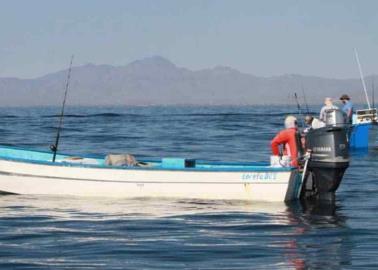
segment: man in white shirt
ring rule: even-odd
[[[328,110],[339,109],[337,106],[333,105],[333,103],[332,98],[328,97],[326,97],[324,102],[324,106],[321,109],[319,118],[322,122],[326,122],[326,113]]]

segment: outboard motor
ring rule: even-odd
[[[348,127],[345,123],[345,119],[343,113],[337,109],[333,109],[326,112],[326,126],[318,129],[311,129],[306,136],[306,148],[311,150],[311,156],[307,168],[307,175],[302,186],[302,197],[314,197],[321,200],[334,200],[335,196],[335,192],[339,186],[345,171],[349,165],[349,154],[348,131]]]

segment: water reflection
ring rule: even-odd
[[[3,229],[0,238],[3,248],[12,247],[3,258],[8,262],[16,259],[21,263],[26,263],[31,260],[20,246],[37,247],[33,252],[33,260],[48,265],[50,259],[63,261],[61,265],[55,265],[55,269],[79,265],[89,268],[99,260],[110,268],[118,260],[103,255],[105,250],[107,254],[118,254],[129,261],[136,269],[146,265],[145,253],[151,254],[148,259],[149,265],[157,264],[163,268],[174,267],[178,263],[191,258],[190,268],[214,268],[213,262],[217,262],[217,269],[244,268],[253,265],[257,268],[284,269],[340,269],[351,264],[351,252],[352,248],[349,229],[346,223],[347,218],[340,213],[340,208],[335,204],[327,205],[311,201],[286,203],[259,203],[227,201],[211,201],[156,199],[138,199],[130,200],[99,198],[94,199],[70,197],[24,196],[7,195],[0,197],[0,225]],[[78,254],[74,258],[66,256],[61,247],[63,242],[71,253]],[[48,248],[37,239],[45,237]],[[12,239],[17,239],[20,249],[16,248]],[[91,256],[95,261],[88,262],[86,256]],[[90,242],[92,250],[85,249]]]
[[[373,146],[375,147],[364,148],[354,149],[350,149],[350,154],[352,158],[356,158],[367,157],[372,158],[377,156],[378,152],[378,146]]]
[[[183,215],[192,215],[205,213],[228,212],[238,211],[243,212],[256,212],[276,213],[285,210],[287,206],[282,203],[251,203],[239,201],[185,200],[187,199],[178,200],[162,198],[155,199],[149,198],[123,199],[115,198],[90,198],[71,196],[46,196],[42,195],[38,196],[18,195],[2,195],[0,199],[1,204],[0,213],[10,215],[24,215],[41,214],[58,218],[70,218],[72,213],[76,216],[85,215],[98,216],[105,219],[114,216],[131,217],[135,216],[154,217],[165,217]]]
[[[286,255],[293,269],[342,269],[346,266],[351,264],[351,253],[352,247],[350,235],[350,230],[346,224],[347,218],[340,213],[340,209],[335,202],[328,202],[312,200],[300,200],[302,201],[291,203],[288,207],[288,215],[292,215],[298,224],[296,230],[297,233],[290,242],[290,251]]]

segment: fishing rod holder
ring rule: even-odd
[[[51,144],[50,146],[50,150],[53,152],[56,152],[57,150],[57,148],[55,144]]]

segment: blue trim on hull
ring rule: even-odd
[[[226,172],[284,172],[294,170],[296,169],[292,167],[284,168],[276,168],[270,167],[268,163],[257,163],[235,162],[216,162],[197,160],[195,168],[174,168],[166,169],[161,167],[161,159],[149,159],[139,160],[151,164],[151,167],[135,167],[113,166],[108,166],[104,164],[104,159],[105,155],[99,156],[91,155],[81,156],[77,155],[59,154],[57,156],[57,162],[52,162],[52,153],[45,151],[38,151],[16,147],[4,146],[0,146],[0,159],[17,162],[55,166],[71,167],[94,168],[111,169],[134,170],[149,170],[172,171],[200,171],[219,172],[219,171]],[[70,157],[80,157],[94,161],[98,164],[79,164],[63,161]]]

